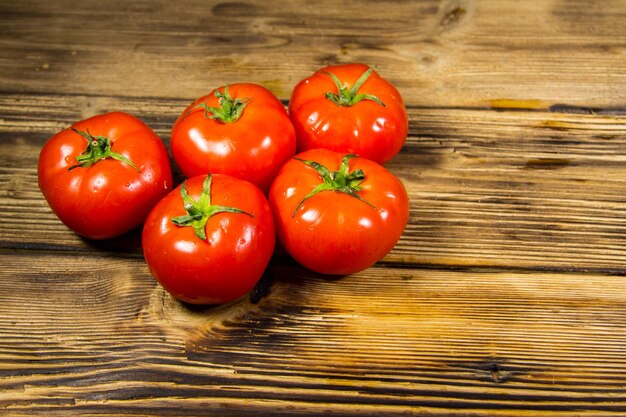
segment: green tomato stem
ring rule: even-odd
[[[368,100],[373,101],[382,106],[387,107],[376,95],[358,93],[358,91],[371,75],[374,70],[374,67],[369,67],[350,88],[339,80],[337,76],[329,72],[323,72],[326,74],[333,80],[337,88],[337,93],[330,92],[326,92],[325,97],[337,105],[344,107],[350,107],[363,100]]]
[[[211,189],[212,177],[209,173],[203,183],[203,189],[201,195],[197,201],[189,196],[185,182],[181,186],[180,191],[183,201],[185,210],[187,214],[171,218],[172,222],[178,226],[183,227],[189,226],[193,228],[197,237],[206,241],[206,234],[205,229],[208,219],[217,214],[225,212],[245,214],[254,217],[253,215],[243,210],[237,208],[211,204]]]
[[[69,171],[79,167],[88,167],[103,159],[111,158],[129,165],[139,172],[141,172],[131,160],[120,153],[114,152],[111,149],[112,144],[109,138],[102,136],[92,136],[88,129],[87,132],[80,131],[74,128],[70,128],[73,131],[88,140],[88,144],[86,150],[81,154],[75,157],[78,163],[68,168]]]
[[[360,169],[349,172],[349,160],[358,156],[353,154],[348,154],[343,157],[340,167],[337,171],[331,171],[323,165],[315,161],[293,158],[313,168],[320,176],[323,182],[312,189],[299,203],[291,216],[295,217],[296,213],[303,203],[315,195],[321,192],[328,191],[339,192],[347,194],[363,202],[376,209],[374,205],[367,201],[357,194],[363,188],[359,185],[365,180],[365,173]]]
[[[249,98],[234,98],[230,95],[228,85],[228,83],[224,88],[224,92],[221,92],[219,89],[215,91],[215,95],[218,99],[218,107],[209,106],[205,103],[200,103],[193,107],[187,114],[193,109],[198,107],[203,109],[205,118],[217,120],[222,123],[234,123],[241,117],[245,108],[251,99]]]

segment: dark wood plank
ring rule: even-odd
[[[226,82],[254,81],[267,85],[283,99],[288,99],[293,85],[316,69],[327,64],[358,61],[376,65],[382,74],[399,86],[409,104],[435,106],[546,107],[558,103],[596,107],[623,107],[626,100],[626,62],[624,58],[626,5],[623,1],[594,2],[593,8],[578,0],[554,0],[519,2],[496,0],[487,2],[426,0],[422,1],[315,2],[299,1],[283,2],[280,7],[261,1],[226,2],[145,0],[98,3],[69,0],[46,2],[28,0],[0,3],[0,91],[66,93],[168,97],[196,97]]]
[[[320,416],[611,416],[626,415],[626,239],[626,105],[626,2],[467,0],[304,2],[153,0],[95,2],[70,0],[43,2],[0,2],[0,415],[119,416]],[[411,219],[398,245],[382,262],[364,272],[341,278],[322,277],[298,266],[279,248],[260,286],[240,300],[218,307],[190,307],[173,300],[150,276],[142,256],[139,230],[103,243],[78,238],[55,218],[37,188],[36,163],[39,150],[49,136],[77,120],[110,110],[128,111],[144,119],[168,144],[171,125],[189,101],[227,82],[253,81],[272,89],[286,104],[295,83],[323,65],[357,61],[372,64],[400,89],[408,105],[411,132],[404,150],[387,166],[405,182],[411,198]]]
[[[340,279],[327,279],[294,266],[272,263],[267,276],[267,296],[252,304],[248,296],[221,307],[189,308],[173,300],[152,280],[142,260],[45,253],[34,259],[30,251],[2,251],[0,278],[0,408],[12,415],[251,415],[318,415],[331,410],[338,415],[501,415],[623,415],[626,409],[624,344],[626,340],[626,278],[597,274],[581,275],[509,272],[470,272],[393,268],[375,268]]]
[[[401,154],[386,166],[404,181],[411,197],[411,217],[405,233],[396,248],[384,261],[389,264],[451,266],[494,266],[562,270],[590,270],[623,273],[626,262],[625,232],[626,226],[624,189],[626,174],[626,116],[560,113],[542,111],[418,108],[410,107],[410,136]],[[136,114],[152,126],[167,144],[171,125],[188,100],[107,97],[5,94],[0,96],[0,107],[5,112],[0,124],[0,164],[3,174],[0,178],[0,207],[5,215],[0,218],[0,245],[10,248],[92,251],[97,248],[141,256],[139,234],[135,233],[114,241],[95,244],[80,239],[65,228],[48,208],[37,187],[36,165],[39,149],[51,134],[79,119],[96,113],[118,109]]]

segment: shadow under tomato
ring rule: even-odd
[[[141,243],[142,227],[138,227],[122,235],[110,239],[98,240],[89,239],[81,236],[81,240],[87,245],[97,251],[120,254],[143,257],[142,242]]]
[[[299,282],[303,280],[312,280],[335,281],[339,281],[351,274],[322,274],[309,269],[300,264],[283,249],[278,243],[270,265],[273,264],[276,271],[280,270],[280,272],[275,272],[275,280],[284,281],[288,283]]]

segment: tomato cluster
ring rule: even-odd
[[[219,88],[189,104],[172,127],[170,146],[173,159],[187,179],[174,189],[168,152],[161,140],[147,125],[128,113],[114,112],[80,121],[50,138],[41,151],[38,168],[39,185],[52,210],[67,227],[88,239],[109,239],[143,224],[142,244],[147,265],[157,281],[176,298],[193,304],[214,304],[227,302],[248,293],[262,276],[274,252],[276,236],[287,252],[302,266],[323,274],[350,274],[364,270],[383,258],[396,245],[409,219],[409,200],[402,182],[380,164],[390,160],[403,148],[409,125],[403,101],[397,89],[364,64],[350,64],[324,67],[295,86],[288,109],[266,88],[252,83],[231,84]]]

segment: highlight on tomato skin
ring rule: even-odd
[[[226,174],[255,183],[266,194],[279,168],[296,152],[296,141],[295,130],[283,105],[273,93],[261,85],[250,83],[235,83],[220,87],[194,101],[181,114],[173,126],[171,136],[171,151],[176,163],[187,178],[202,174],[213,173]]]
[[[255,286],[268,266],[275,247],[275,228],[270,206],[263,192],[252,183],[225,174],[198,175],[186,180],[157,204],[146,220],[142,235],[142,243],[145,259],[151,273],[164,289],[177,299],[192,304],[222,304],[243,296]]]
[[[402,96],[395,86],[383,78],[373,67],[358,63],[325,66],[298,83],[293,90],[289,104],[289,114],[296,132],[297,142],[297,152],[318,148],[325,148],[339,152],[356,154],[382,164],[391,160],[400,152],[406,140],[408,132],[408,117]]]
[[[123,112],[113,112],[94,116],[78,122],[54,135],[43,145],[38,160],[38,181],[40,190],[54,213],[70,230],[89,239],[100,240],[116,237],[142,225],[150,210],[172,187],[172,172],[166,147],[150,127],[134,116]]]
[[[344,275],[359,272],[370,267],[387,255],[400,239],[409,218],[409,199],[405,187],[399,179],[379,163],[354,155],[336,152],[326,149],[313,149],[298,154],[284,165],[273,183],[268,196],[274,217],[279,240],[289,254],[304,267],[323,274]]]

